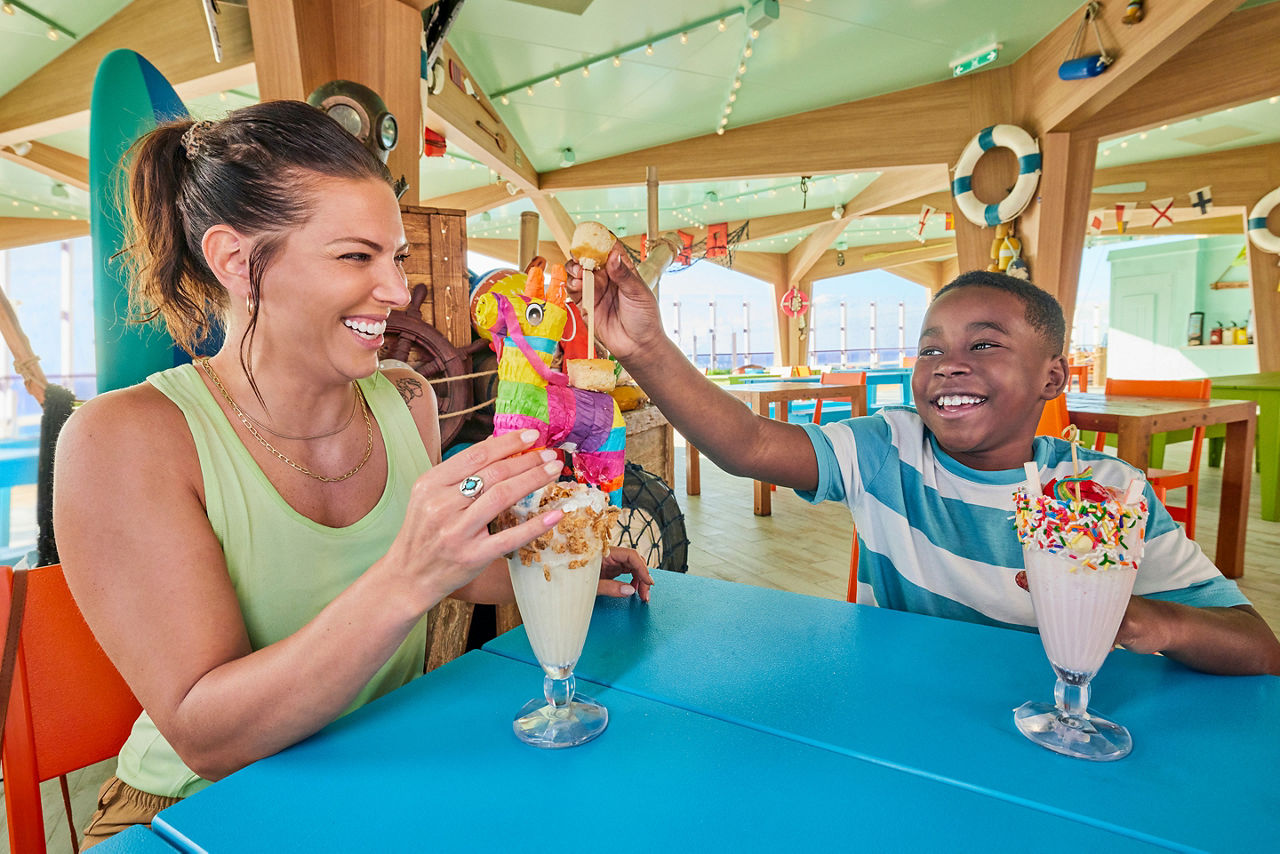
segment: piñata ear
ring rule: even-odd
[[[543,282],[544,280],[544,268],[540,266],[531,266],[527,271],[527,276],[525,288],[523,294],[527,298],[540,300],[545,299]]]
[[[564,309],[567,296],[567,273],[563,265],[555,264],[550,267],[549,282],[546,287],[546,301]]]

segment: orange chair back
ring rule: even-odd
[[[865,385],[866,372],[837,372],[833,371],[824,373],[820,376],[820,385]],[[814,402],[813,423],[821,425],[821,414],[823,401],[819,399]],[[853,406],[853,399],[849,398],[850,405]]]
[[[1194,428],[1189,463],[1186,471],[1151,469],[1146,473],[1159,501],[1163,502],[1173,518],[1184,523],[1188,537],[1195,537],[1195,520],[1198,501],[1198,479],[1205,428],[1202,424]],[[1134,396],[1202,400],[1211,400],[1211,380],[1207,378],[1192,380],[1125,380],[1109,378],[1106,383],[1106,394],[1113,396]],[[1166,499],[1168,490],[1187,488],[1187,502],[1184,506],[1169,505]],[[1100,433],[1094,446],[1100,450],[1105,436]]]
[[[1211,380],[1207,378],[1188,380],[1136,380],[1107,378],[1105,392],[1109,396],[1133,396],[1209,400],[1211,391]]]
[[[1065,394],[1060,394],[1045,403],[1035,435],[1061,437],[1063,431],[1070,423]]]
[[[11,851],[38,854],[46,851],[46,833],[39,783],[117,755],[142,708],[94,637],[70,593],[60,564],[29,569],[24,611],[5,726],[2,753],[4,795]],[[0,610],[6,621],[11,610],[14,569],[5,566],[0,569]],[[76,825],[68,815],[74,834]]]

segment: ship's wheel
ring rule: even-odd
[[[465,413],[473,406],[472,381],[463,377],[471,372],[472,354],[488,347],[485,341],[474,341],[461,348],[455,346],[437,329],[421,319],[420,307],[428,295],[426,284],[418,284],[413,289],[410,303],[405,309],[392,311],[388,317],[384,344],[379,353],[380,358],[403,361],[431,382],[436,395],[440,416],[441,448],[449,447],[466,421]]]

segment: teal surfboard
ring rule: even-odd
[[[123,191],[126,185],[121,161],[130,144],[158,124],[189,115],[172,86],[150,62],[134,51],[119,49],[107,54],[99,65],[92,94],[90,124],[90,156],[91,230],[94,266],[94,290],[97,387],[98,393],[139,383],[153,372],[167,369],[190,359],[160,327],[127,322],[127,273],[122,259],[115,257],[124,245]]]

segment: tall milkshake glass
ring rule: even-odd
[[[1129,730],[1088,710],[1090,683],[1111,650],[1133,589],[1143,547],[1147,508],[1141,497],[1140,483],[1121,496],[1088,480],[1088,469],[1078,478],[1064,478],[1059,495],[1044,495],[1033,467],[1028,471],[1028,488],[1015,494],[1016,523],[1023,548],[1026,575],[1043,646],[1057,678],[1053,702],[1027,702],[1014,711],[1015,724],[1024,735],[1041,746],[1069,756],[1100,761],[1120,759],[1133,749]],[[1086,480],[1093,500],[1081,498],[1080,486]]]
[[[519,710],[512,725],[516,735],[524,742],[542,748],[572,747],[590,741],[602,733],[608,724],[608,710],[597,701],[576,692],[573,671],[582,652],[594,604],[603,559],[619,511],[608,506],[606,494],[581,484],[553,484],[528,496],[510,512],[515,522],[558,507],[566,513],[554,529],[507,558],[515,596],[533,652],[544,671],[544,697],[531,700]]]

